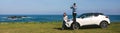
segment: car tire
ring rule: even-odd
[[[106,22],[101,22],[100,25],[101,29],[102,27],[103,29],[108,27],[108,23]]]
[[[78,30],[80,27],[81,26],[77,23],[73,23],[71,26],[71,29],[74,30]]]

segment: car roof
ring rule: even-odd
[[[105,15],[102,13],[83,13],[85,14],[89,14],[90,15],[94,14],[99,15]]]
[[[103,13],[84,13],[79,16],[78,17],[78,18],[84,15],[91,16],[93,16],[104,15]]]

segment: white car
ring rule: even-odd
[[[85,13],[81,15],[76,18],[76,22],[74,24],[72,20],[73,19],[69,20],[71,21],[65,22],[65,27],[64,28],[79,29],[81,26],[92,25],[97,25],[101,27],[102,28],[107,28],[110,23],[110,21],[107,15],[106,17],[104,14],[100,13]]]

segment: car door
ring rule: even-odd
[[[93,22],[93,24],[97,24],[97,22],[99,22],[101,18],[100,18],[97,16],[99,15],[95,16],[92,18]]]
[[[84,25],[88,25],[92,24],[93,16],[89,15],[84,15],[86,16],[82,17],[82,22],[80,22]]]

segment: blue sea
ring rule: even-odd
[[[63,19],[63,15],[0,15],[0,22],[47,22],[58,21],[62,21]],[[109,16],[111,22],[119,22],[120,20],[120,15],[106,15]],[[68,15],[69,20],[71,17],[72,19],[72,15]],[[16,18],[10,18],[12,17],[18,17]]]

